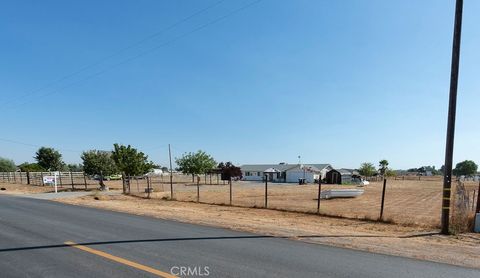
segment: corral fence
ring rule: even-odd
[[[56,175],[57,179],[57,186],[62,188],[63,187],[67,187],[73,190],[80,189],[88,189],[89,181],[88,183],[89,178],[85,174],[84,172],[19,172],[0,172],[0,181],[4,183],[21,184],[39,186],[45,186],[44,177]]]
[[[168,175],[145,177],[125,177],[123,183],[125,193],[144,198],[172,200],[210,204],[257,208],[263,208],[302,212],[358,219],[379,220],[408,225],[430,227],[439,227],[442,201],[442,177],[421,177],[425,179],[397,179],[393,177],[372,182],[362,188],[355,185],[310,184],[302,185],[287,183],[280,183],[244,181],[218,181],[214,175],[211,183],[209,176],[200,175],[200,180],[196,179],[192,180],[191,176],[174,175],[172,185]],[[475,181],[464,181],[464,192],[462,202],[467,214],[471,214],[475,209],[478,197],[479,182]],[[324,199],[325,191],[337,189],[361,189],[365,193],[355,198],[338,198]],[[451,189],[456,192],[458,183],[454,183]],[[452,207],[455,203],[452,196]]]
[[[193,190],[198,193],[201,186],[224,186],[228,184],[228,181],[222,180],[220,174],[213,173],[195,176],[179,174],[169,175],[170,174],[162,175],[138,176],[123,176],[122,189],[124,193],[137,196],[150,198],[151,197],[157,197],[161,196],[163,198],[175,199],[175,193]]]

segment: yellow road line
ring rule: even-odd
[[[177,276],[146,266],[126,259],[109,254],[105,252],[93,249],[86,246],[80,245],[74,242],[70,241],[63,242],[70,246],[92,254],[94,254],[108,259],[122,264],[154,274],[161,277],[170,278],[176,278]]]

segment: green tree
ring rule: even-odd
[[[127,146],[122,145],[118,144],[114,144],[114,149],[112,153],[112,157],[118,169],[125,174],[131,176],[142,175],[147,173],[156,166],[155,164],[148,160],[148,156],[134,148],[129,145]]]
[[[18,166],[22,172],[40,172],[45,171],[45,169],[41,167],[38,163],[32,163],[24,162]]]
[[[0,172],[12,172],[16,171],[16,167],[17,168],[13,160],[8,159],[6,158],[0,157]]]
[[[366,163],[362,163],[358,171],[359,171],[360,175],[367,177],[373,176],[376,172],[376,170],[373,164],[372,163],[364,162]]]
[[[83,170],[83,165],[79,163],[80,164],[68,164],[64,167],[66,171],[77,172],[82,172]]]
[[[81,158],[83,162],[83,169],[87,175],[99,175],[103,174],[103,175],[107,176],[118,173],[118,170],[112,157],[112,152],[108,151],[94,150],[90,150],[82,153]]]
[[[384,160],[379,161],[379,171],[382,176],[384,176],[385,175],[388,168],[389,162],[387,160],[383,159]]]
[[[190,152],[185,154],[180,158],[176,158],[176,163],[178,166],[177,170],[182,172],[186,174],[192,174],[192,181],[194,182],[195,175],[203,174],[212,169],[215,168],[216,164],[215,160],[211,156],[207,154],[203,151],[200,150],[195,153]]]
[[[36,153],[35,159],[36,159],[38,164],[44,169],[50,171],[58,171],[63,169],[64,164],[62,160],[62,155],[56,150],[52,148],[45,147],[41,147]]]
[[[469,160],[465,160],[465,161],[458,163],[456,165],[455,169],[453,170],[453,174],[457,176],[471,176],[476,174],[477,172],[478,167],[476,163],[473,161]]]
[[[385,172],[385,176],[388,177],[393,177],[397,176],[397,175],[396,171],[391,169],[387,169]]]

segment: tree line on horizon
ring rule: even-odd
[[[396,176],[398,171],[389,168],[389,162],[384,159],[379,161],[379,165],[378,170],[375,168],[374,164],[369,162],[365,162],[361,164],[358,170],[360,175],[367,177],[378,175],[388,177]],[[470,160],[464,160],[464,161],[457,163],[455,168],[452,170],[452,174],[458,177],[461,176],[472,176],[478,174],[478,165],[474,161]],[[405,171],[408,173],[426,174],[429,172],[433,175],[443,175],[444,171],[444,165],[440,169],[436,169],[435,166],[422,166],[418,168],[411,168]]]
[[[36,162],[32,163],[27,162],[17,165],[10,159],[0,157],[0,172],[12,172],[18,169],[24,172],[59,171],[69,171],[76,172],[83,171],[89,175],[101,175],[108,176],[116,174],[123,174],[129,176],[133,176],[144,175],[156,168],[162,169],[165,173],[170,170],[166,167],[162,167],[149,160],[147,155],[140,151],[130,145],[125,145],[114,143],[112,151],[94,150],[96,149],[84,151],[81,155],[82,163],[78,164],[67,164],[63,162],[61,153],[53,148],[49,147],[42,147],[37,150],[34,157]],[[242,177],[241,169],[230,162],[223,162],[217,163],[213,157],[203,151],[194,152],[185,153],[180,157],[175,159],[177,166],[176,170],[186,174],[192,175],[192,182],[199,175],[208,173],[214,170],[221,173],[224,177]],[[381,159],[378,164],[378,170],[373,163],[367,162],[362,163],[358,169],[360,175],[367,177],[378,175],[388,177],[395,176],[397,172],[389,167],[389,162],[385,159]],[[453,170],[453,174],[457,176],[471,176],[477,174],[478,166],[473,160],[466,160],[456,164],[456,166]],[[406,172],[423,174],[429,172],[435,175],[443,174],[443,165],[439,170],[432,166],[423,166],[418,168],[413,168],[406,170]]]
[[[0,172],[11,172],[19,170],[23,172],[62,171],[69,171],[76,172],[83,171],[88,175],[93,175],[109,176],[117,174],[122,174],[128,176],[135,176],[144,175],[150,172],[154,169],[162,169],[165,173],[170,170],[166,167],[162,167],[149,160],[147,155],[140,151],[130,145],[125,145],[114,143],[112,151],[96,150],[95,149],[84,151],[81,155],[82,163],[78,164],[67,164],[63,162],[61,153],[53,148],[49,147],[40,147],[35,154],[34,158],[36,162],[32,163],[27,162],[17,165],[10,159],[0,157]],[[203,174],[210,173],[214,170],[227,179],[241,176],[241,169],[230,162],[223,162],[217,163],[213,157],[203,151],[184,153],[181,157],[174,159],[178,167],[174,170],[187,174],[192,175],[192,180],[197,176]]]

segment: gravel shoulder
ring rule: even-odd
[[[397,225],[358,220],[327,217],[309,214],[252,208],[235,207],[153,199],[146,199],[122,195],[106,195],[99,194],[72,198],[54,199],[64,203],[91,207],[190,223],[206,225],[281,237],[321,244],[413,258],[476,268],[480,268],[480,234],[468,233],[455,236],[444,236],[438,234],[438,230],[422,227]]]

